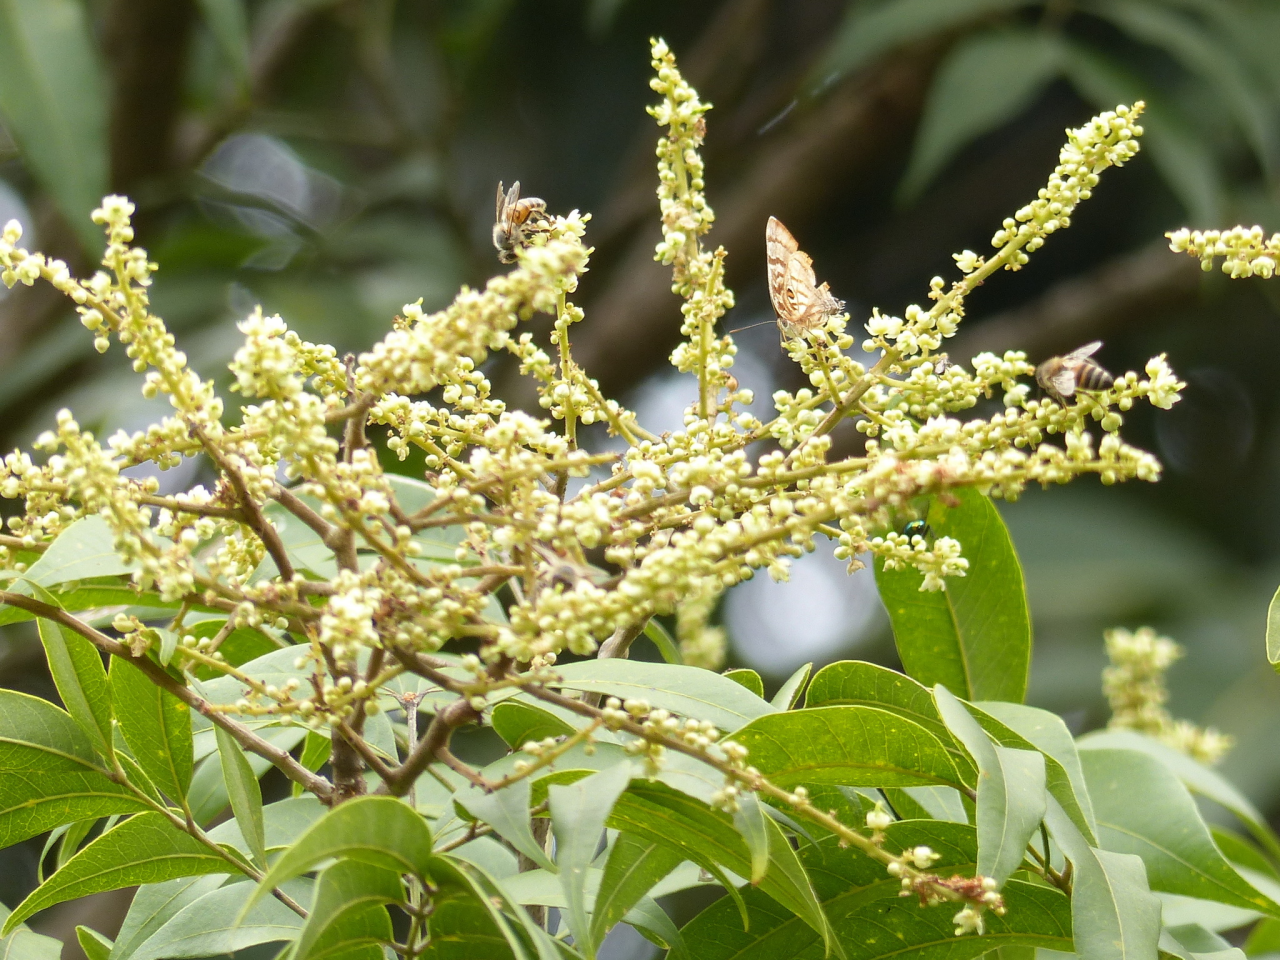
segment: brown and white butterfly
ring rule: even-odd
[[[800,249],[796,240],[787,228],[776,218],[770,216],[766,230],[767,275],[770,295],[781,333],[784,338],[797,337],[820,327],[831,317],[840,313],[846,304],[831,294],[827,283],[817,284],[811,258]]]

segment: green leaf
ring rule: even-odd
[[[788,788],[806,781],[861,786],[963,785],[962,776],[943,744],[924,727],[897,714],[874,707],[854,706],[834,706],[779,713],[757,719],[734,734],[732,739],[748,748],[750,762],[779,787]]]
[[[116,938],[110,960],[125,960],[169,920],[187,905],[222,885],[226,878],[217,874],[192,877],[183,877],[159,883],[142,885],[138,890]]]
[[[1198,75],[1215,92],[1217,102],[1232,114],[1250,145],[1259,164],[1268,175],[1273,174],[1279,144],[1273,106],[1234,47],[1220,41],[1198,21],[1161,5],[1131,0],[1107,0],[1089,5],[1095,15],[1106,19],[1141,43],[1161,48],[1193,75]]]
[[[882,791],[892,807],[901,819],[933,819],[968,824],[970,819],[960,793],[952,788],[934,786],[927,787],[886,788]]]
[[[1136,856],[1092,848],[1055,799],[1049,797],[1045,821],[1058,846],[1073,865],[1073,891],[1071,905],[1075,952],[1083,960],[1155,960],[1161,923],[1160,901],[1150,892],[1143,860]]]
[[[4,960],[61,960],[63,944],[53,938],[36,934],[24,925],[21,925],[0,940],[0,957]],[[0,918],[6,930],[12,929],[8,919],[11,913],[4,904],[0,904]]]
[[[75,929],[78,944],[88,960],[108,960],[109,955],[113,944],[111,940],[91,928],[79,924]]]
[[[764,806],[755,794],[745,791],[738,799],[739,809],[733,813],[734,825],[745,840],[751,855],[751,868],[749,879],[754,884],[758,884],[765,875],[770,861],[770,835],[768,819]]]
[[[14,592],[31,595],[30,584],[49,587],[72,581],[130,573],[137,565],[123,561],[113,548],[114,533],[105,520],[98,516],[89,516],[76,521],[61,532],[41,556],[26,572],[23,579],[31,583],[26,585],[20,581],[13,586]],[[96,207],[100,195],[92,201]]]
[[[928,687],[941,683],[965,700],[1005,700],[1019,702],[1024,700],[1030,665],[1031,627],[1022,572],[1010,536],[996,508],[988,498],[974,490],[966,489],[955,492],[960,504],[952,509],[935,502],[928,517],[937,537],[948,536],[958,540],[970,565],[966,576],[948,579],[945,591],[920,591],[924,576],[913,569],[886,571],[881,560],[876,563],[877,583],[892,624],[898,651],[906,673]]]
[[[247,843],[257,865],[265,870],[267,865],[261,791],[257,778],[242,749],[228,732],[217,726],[216,730],[222,773],[233,814]]]
[[[1130,730],[1101,730],[1086,735],[1079,740],[1079,750],[1119,748],[1143,752],[1158,760],[1192,792],[1215,802],[1239,817],[1258,841],[1270,852],[1273,858],[1280,860],[1280,843],[1262,813],[1238,790],[1221,775],[1184,754],[1148,736]]]
[[[111,663],[110,678],[114,711],[121,732],[135,759],[155,785],[174,801],[184,801],[191,782],[193,767],[192,727],[188,705],[153,683],[139,668],[116,656]]]
[[[63,824],[145,809],[147,805],[122,786],[108,779],[99,762],[89,735],[70,715],[47,701],[14,691],[0,690],[0,847],[9,846]]]
[[[1272,919],[1263,919],[1251,932],[1244,946],[1244,952],[1250,957],[1280,952],[1280,921]]]
[[[422,876],[432,852],[432,838],[425,820],[404,802],[386,796],[364,796],[349,800],[336,807],[308,829],[276,862],[258,885],[250,905],[273,887],[331,858],[349,859],[401,873],[411,873]]]
[[[198,823],[204,824],[210,821],[226,807],[230,801],[222,768],[221,754],[204,759],[196,769],[189,788],[187,801],[193,817]],[[259,735],[274,746],[284,750],[291,750],[303,739],[307,731],[301,727],[273,728],[259,731]],[[242,753],[254,777],[261,778],[272,766],[269,760],[258,755]]]
[[[228,884],[205,894],[176,913],[130,956],[129,960],[164,960],[177,957],[206,957],[230,953],[258,944],[295,939],[304,922],[299,915],[275,898],[270,898],[245,907],[254,892],[254,884],[247,882]],[[288,886],[285,892],[296,900],[305,896],[306,884],[296,883]]]
[[[771,704],[780,711],[790,710],[798,703],[803,692],[805,684],[812,673],[813,662],[805,664],[796,670],[783,684],[772,699]]]
[[[960,702],[940,684],[934,691],[939,712],[951,731],[970,753],[979,769],[976,808],[976,823],[978,839],[978,872],[1003,884],[1022,863],[1028,841],[1038,829],[1046,811],[1045,764],[1043,755],[1037,751],[1011,749],[995,744]]]
[[[537,706],[513,699],[497,704],[491,712],[491,721],[494,730],[514,751],[531,741],[537,742],[549,737],[567,736],[575,732],[575,728],[548,711]]]
[[[852,6],[819,64],[810,76],[810,84],[826,86],[841,74],[867,66],[873,60],[899,47],[932,36],[941,36],[966,25],[1031,4],[1034,0],[892,0],[881,4]]]
[[[473,816],[487,823],[517,850],[546,870],[554,873],[558,868],[535,838],[530,825],[530,782],[527,777],[489,794],[475,786],[455,794],[454,801]]]
[[[594,957],[598,941],[593,939],[590,919],[585,900],[587,871],[595,857],[601,834],[617,799],[627,787],[633,776],[631,764],[625,761],[568,786],[552,786],[549,791],[549,805],[556,842],[556,863],[566,898],[568,923],[578,947],[589,960]]]
[[[392,939],[391,922],[384,904],[405,902],[406,897],[399,874],[376,866],[349,860],[341,860],[325,869],[318,878],[308,918],[299,936],[292,960],[308,960],[329,951],[351,948],[363,943]]]
[[[651,839],[642,839],[627,833],[620,833],[609,853],[591,917],[590,942],[599,944],[616,923],[630,913],[652,888],[672,871],[683,860],[682,856],[668,845]]]
[[[1025,749],[1035,748],[1045,755],[1047,788],[1056,798],[1091,843],[1096,838],[1096,822],[1080,763],[1076,742],[1060,716],[1048,711],[1017,704],[995,701],[985,701],[969,705],[970,711],[991,737],[1003,746]]]
[[[56,868],[60,868],[78,852],[82,843],[98,822],[96,819],[87,819],[69,825],[62,837],[56,861]],[[41,876],[41,882],[45,879]]]
[[[1266,648],[1268,660],[1276,670],[1280,673],[1280,588],[1273,597],[1268,608],[1266,635]]]
[[[1244,953],[1238,948],[1234,947],[1225,939],[1197,924],[1188,924],[1172,926],[1166,924],[1159,941],[1161,951],[1186,960],[1207,960],[1210,956],[1218,960],[1244,960]]]
[[[585,661],[557,666],[556,671],[560,678],[555,685],[571,689],[628,699],[645,699],[652,705],[685,716],[712,721],[722,732],[733,732],[751,720],[775,712],[776,708],[731,679],[701,668],[618,659]]]
[[[650,617],[646,624],[643,632],[654,644],[666,663],[673,664],[683,664],[683,659],[679,647],[668,631],[657,619]]]
[[[1001,28],[969,35],[952,47],[933,78],[908,168],[897,192],[900,200],[912,202],[962,148],[1020,116],[1061,70],[1062,51],[1060,41],[1054,33],[1037,29]]]
[[[987,914],[985,936],[954,936],[953,907],[922,907],[913,899],[900,897],[900,882],[887,874],[883,864],[841,846],[839,838],[829,834],[798,852],[837,937],[858,960],[894,960],[909,957],[944,957],[948,960],[971,960],[1000,946],[1018,945],[1071,951],[1071,930],[1068,898],[1056,889],[1011,879],[1003,891],[1008,911],[1003,917]],[[742,891],[751,921],[746,928],[736,917],[733,905],[724,900],[712,904],[681,930],[690,954],[700,960],[787,960],[798,957],[817,958],[822,947],[818,934],[792,911],[786,910],[751,887]],[[974,827],[926,820],[893,823],[887,831],[886,848],[899,851],[924,844],[942,856],[936,868],[941,875],[972,875],[976,850]]]
[[[650,898],[644,898],[624,916],[623,920],[629,924],[651,942],[663,949],[669,950],[669,960],[690,960],[690,955],[678,928],[658,903]]]
[[[231,873],[235,868],[199,841],[174,827],[161,813],[143,813],[125,820],[90,843],[23,901],[13,912],[5,931],[34,913],[64,901],[129,886],[209,873]]]
[[[107,96],[109,88],[101,70],[84,6],[74,0],[3,0],[0,4],[0,109],[5,125],[21,149],[29,170],[39,180],[90,252],[103,249],[103,234],[88,218],[107,190]]]
[[[1092,749],[1081,752],[1081,760],[1097,816],[1100,839],[1108,849],[1137,855],[1143,859],[1152,889],[1254,909],[1280,918],[1280,905],[1256,890],[1237,873],[1217,849],[1191,795],[1164,765],[1146,753],[1129,750]]]
[[[738,683],[750,691],[756,696],[762,699],[764,698],[764,688],[763,681],[759,673],[754,670],[745,668],[725,670],[722,675]]]
[[[707,804],[657,782],[634,781],[619,799],[609,820],[609,826],[642,839],[667,843],[684,857],[716,875],[736,903],[741,903],[739,892],[723,876],[721,865],[739,876],[750,876],[751,858],[745,842],[725,813],[710,808]],[[818,932],[823,931],[826,921],[817,905],[809,882],[790,859],[794,853],[779,830],[769,821],[776,832],[770,835],[770,866],[757,888],[780,904]]]
[[[1118,62],[1090,47],[1068,43],[1064,71],[1080,95],[1099,109],[1113,109],[1115,105],[1146,98],[1147,106],[1141,121],[1144,130],[1143,147],[1165,183],[1182,204],[1189,218],[1197,222],[1217,222],[1225,206],[1224,176],[1210,148],[1199,134],[1194,123],[1181,115],[1155,84],[1132,73],[1127,64]]]
[[[109,761],[113,753],[113,737],[111,699],[107,676],[101,655],[91,642],[79,634],[52,621],[38,619],[38,631],[58,693],[67,709],[93,741],[95,750]]]
[[[300,764],[309,771],[316,772],[328,761],[332,751],[332,738],[313,731],[306,732],[304,748],[299,758]],[[300,797],[304,791],[304,787],[299,782],[293,782],[291,786],[291,796]]]
[[[248,18],[243,0],[199,0],[202,13],[221,51],[229,64],[241,90],[247,91],[250,83],[249,68],[249,37]]]

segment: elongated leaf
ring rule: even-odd
[[[205,824],[226,808],[230,800],[222,768],[221,755],[216,755],[205,758],[195,770],[188,793],[188,805],[194,818],[198,823]],[[306,733],[305,728],[296,726],[263,729],[258,732],[268,742],[281,749],[290,750],[302,740]],[[270,761],[256,754],[243,754],[254,777],[261,778],[271,767]]]
[[[1056,890],[1011,879],[1003,891],[1008,910],[1003,917],[987,914],[985,936],[954,936],[954,907],[921,907],[912,899],[901,898],[900,882],[886,873],[882,864],[842,847],[835,836],[827,836],[800,849],[799,856],[813,882],[836,936],[858,960],[875,960],[916,956],[942,956],[970,960],[1001,946],[1025,946],[1070,951],[1071,935],[1068,898]],[[743,891],[751,923],[744,929],[731,904],[719,900],[681,929],[688,949],[699,960],[789,960],[796,957],[817,957],[822,946],[818,934],[794,913],[781,908],[754,888]],[[886,849],[905,850],[924,844],[942,856],[935,869],[943,875],[972,874],[977,850],[974,827],[931,821],[910,821],[892,824],[887,831]]]
[[[76,935],[78,944],[88,960],[108,960],[113,943],[109,938],[86,926],[81,925],[76,927]]]
[[[1213,957],[1217,960],[1244,960],[1245,954],[1238,948],[1234,947],[1225,939],[1197,924],[1170,925],[1166,923],[1159,942],[1162,951],[1187,960],[1205,960],[1209,957]]]
[[[519,749],[526,743],[532,741],[537,742],[549,737],[571,735],[575,728],[548,711],[518,700],[510,700],[497,704],[492,710],[491,719],[494,730],[513,749]]]
[[[997,129],[1021,115],[1061,70],[1062,50],[1057,35],[1043,30],[1005,28],[969,35],[954,46],[934,76],[908,168],[898,192],[900,199],[913,201],[959,151],[983,135]]]
[[[4,960],[60,960],[62,953],[62,944],[53,938],[36,934],[24,925],[20,925],[12,932],[0,939],[0,957]],[[10,912],[5,905],[0,904],[0,921],[4,921],[6,930],[11,928],[8,922]]]
[[[739,809],[733,813],[734,825],[743,837],[751,854],[751,870],[749,878],[752,883],[758,884],[765,875],[770,861],[770,839],[771,835],[764,806],[754,794],[748,793],[739,798]]]
[[[247,91],[249,84],[249,41],[248,18],[243,0],[199,0],[202,13],[224,56],[231,67],[240,88]]]
[[[1271,173],[1277,158],[1278,137],[1273,107],[1245,64],[1232,48],[1221,42],[1199,22],[1165,5],[1134,0],[1107,0],[1107,2],[1090,4],[1095,14],[1108,20],[1137,40],[1164,49],[1188,71],[1204,80],[1215,91],[1219,103],[1233,115],[1263,169]]]
[[[939,712],[951,731],[966,747],[979,769],[976,808],[976,821],[978,840],[978,872],[1003,884],[1022,863],[1028,841],[1038,829],[1046,811],[1045,766],[1043,755],[1037,751],[1009,749],[994,743],[967,710],[940,684],[934,691]]]
[[[192,730],[189,707],[173,695],[161,689],[136,667],[116,656],[111,663],[110,676],[114,710],[120,730],[136,760],[154,784],[173,800],[184,801],[191,782],[193,766]]]
[[[1149,155],[1160,176],[1182,204],[1191,219],[1198,222],[1217,222],[1224,207],[1224,176],[1210,148],[1198,135],[1194,124],[1177,112],[1167,98],[1155,96],[1159,92],[1152,82],[1132,74],[1127,64],[1119,62],[1091,47],[1069,43],[1064,64],[1065,73],[1081,96],[1099,109],[1111,109],[1118,103],[1130,103],[1146,98],[1148,107],[1142,117],[1144,153]]]
[[[669,950],[670,960],[689,960],[690,955],[679,930],[668,915],[657,902],[650,898],[644,898],[624,916],[624,920],[651,942],[663,949]]]
[[[1266,648],[1268,660],[1276,670],[1280,672],[1280,588],[1273,597],[1268,608],[1268,615],[1266,633]]]
[[[882,791],[893,808],[902,819],[934,819],[967,824],[970,820],[960,794],[955,789],[935,786],[928,787],[886,788]]]
[[[753,719],[776,712],[776,708],[728,678],[701,668],[615,659],[585,661],[556,667],[556,671],[562,679],[557,683],[566,688],[628,699],[645,699],[654,707],[661,707],[678,714],[712,722],[723,732],[732,732]]]
[[[182,957],[202,957],[230,953],[258,944],[295,939],[304,921],[298,914],[275,898],[263,900],[246,909],[246,903],[254,892],[253,883],[231,883],[205,894],[176,913],[133,954],[130,960],[157,960]],[[294,899],[306,896],[305,884],[295,882],[285,889]],[[245,916],[237,922],[237,918],[243,911]]]
[[[216,727],[222,773],[233,813],[257,865],[264,870],[267,865],[261,791],[257,778],[241,748],[228,732]]]
[[[1080,763],[1076,742],[1061,717],[1048,711],[1017,704],[995,701],[985,701],[970,705],[970,710],[986,732],[1001,745],[1021,749],[1038,749],[1045,755],[1047,788],[1058,800],[1090,842],[1096,838],[1096,822]]]
[[[745,668],[737,668],[724,671],[723,675],[735,681],[750,691],[758,697],[764,699],[764,685],[759,673],[754,670]]]
[[[550,810],[556,842],[556,862],[566,897],[569,926],[575,937],[575,942],[589,960],[594,957],[598,943],[592,939],[590,920],[585,901],[587,871],[595,857],[601,834],[616,801],[631,781],[633,774],[630,762],[624,762],[568,786],[552,786],[549,792]]]
[[[1218,773],[1187,756],[1150,737],[1129,730],[1102,730],[1083,736],[1078,744],[1081,750],[1118,748],[1143,752],[1158,760],[1192,792],[1215,802],[1233,813],[1243,821],[1257,840],[1270,852],[1273,858],[1280,859],[1280,844],[1261,812],[1238,790]]]
[[[83,6],[73,0],[4,0],[0,5],[0,108],[7,128],[21,148],[30,171],[40,181],[90,251],[102,249],[102,235],[88,218],[107,190],[107,91]]]
[[[930,36],[942,35],[963,25],[1030,4],[1031,0],[893,0],[883,4],[852,7],[811,77],[812,84],[824,86],[832,82],[833,77],[862,67],[896,48]]]
[[[790,787],[805,781],[860,786],[963,785],[963,776],[941,742],[923,727],[902,716],[878,708],[857,706],[835,706],[780,713],[760,718],[738,731],[732,739],[748,748],[749,762],[779,786]]]
[[[254,903],[273,887],[331,858],[350,859],[397,872],[422,875],[431,856],[432,840],[430,831],[424,819],[404,802],[390,797],[366,796],[349,800],[336,807],[307,830],[276,862],[257,887],[250,904]]]
[[[1081,761],[1095,807],[1102,842],[1108,849],[1137,855],[1143,859],[1152,889],[1254,909],[1280,918],[1280,905],[1256,890],[1235,871],[1218,850],[1189,793],[1166,767],[1148,754],[1134,751],[1097,749],[1082,752]]]
[[[105,520],[98,516],[91,516],[77,520],[60,533],[41,556],[25,573],[24,580],[30,583],[17,582],[14,587],[15,592],[31,595],[31,584],[47,588],[71,581],[126,574],[132,571],[135,565],[124,562],[115,552],[113,546],[114,534]],[[100,196],[92,201],[95,206]]]
[[[804,691],[804,687],[812,672],[813,664],[811,662],[800,666],[783,684],[773,698],[771,702],[774,707],[783,711],[792,709],[799,701]]]
[[[95,750],[109,761],[113,752],[112,741],[113,734],[110,691],[101,655],[89,640],[51,621],[39,619],[38,630],[54,681],[64,705],[93,741]]]
[[[474,787],[454,795],[454,801],[475,817],[491,825],[495,831],[519,851],[543,868],[553,873],[558,869],[533,834],[530,823],[530,799],[531,785],[529,779],[522,779],[502,789],[489,793]]]
[[[332,865],[322,872],[317,881],[308,919],[297,941],[293,960],[305,960],[324,951],[351,947],[380,936],[384,940],[390,939],[392,934],[391,923],[384,904],[405,902],[405,892],[399,875],[392,871],[351,860],[343,860]]]
[[[218,874],[192,877],[183,877],[159,883],[142,885],[135,895],[113,946],[109,960],[125,960],[169,920],[187,905],[222,885],[226,878]]]
[[[1090,847],[1079,830],[1051,796],[1048,801],[1045,822],[1058,845],[1073,866],[1073,891],[1071,907],[1075,952],[1082,960],[1155,960],[1161,923],[1160,903],[1150,891],[1143,862],[1139,857]]]
[[[0,847],[11,845],[63,824],[145,809],[146,805],[124,787],[108,779],[95,754],[94,745],[88,734],[70,715],[47,701],[14,691],[0,690]]]
[[[683,664],[683,659],[678,645],[663,625],[658,621],[651,617],[646,624],[644,630],[644,635],[652,641],[666,663],[675,664]]]
[[[143,813],[125,820],[89,844],[14,909],[7,929],[35,913],[55,904],[94,893],[140,884],[210,873],[232,873],[236,868],[196,839],[179,830],[160,813]]]
[[[591,942],[599,945],[614,925],[631,911],[657,883],[669,874],[684,858],[667,844],[623,833],[618,836],[609,855],[591,917]]]
[[[945,591],[920,591],[924,576],[913,569],[886,571],[881,561],[876,564],[877,583],[892,624],[898,651],[907,674],[929,687],[941,683],[964,699],[1023,701],[1030,667],[1031,637],[1030,618],[1021,568],[1005,525],[992,502],[975,490],[958,491],[959,505],[950,509],[936,503],[929,514],[936,535],[958,539],[970,566],[965,577],[948,579]]]

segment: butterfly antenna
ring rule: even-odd
[[[752,329],[752,328],[771,323],[776,323],[776,320],[768,320],[762,321],[727,331],[732,334],[745,330]]]

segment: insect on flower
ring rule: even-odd
[[[927,540],[932,534],[932,528],[924,519],[915,519],[906,523],[902,531],[903,535],[911,539],[917,536],[923,537]]]
[[[1115,381],[1111,374],[1090,358],[1103,345],[1101,341],[1094,341],[1060,357],[1051,357],[1036,368],[1035,378],[1039,385],[1056,400],[1063,404],[1078,391],[1107,391]]]
[[[525,247],[530,236],[545,229],[546,204],[542,199],[534,197],[520,199],[520,184],[517,180],[504,195],[504,184],[500,181],[497,188],[495,219],[492,236],[501,263],[514,263],[516,259],[515,253],[516,247]]]
[[[827,319],[840,313],[845,303],[831,294],[827,283],[817,284],[811,258],[799,249],[797,241],[787,228],[776,218],[770,216],[766,230],[767,275],[770,295],[781,333],[784,338],[800,336],[821,326]]]

